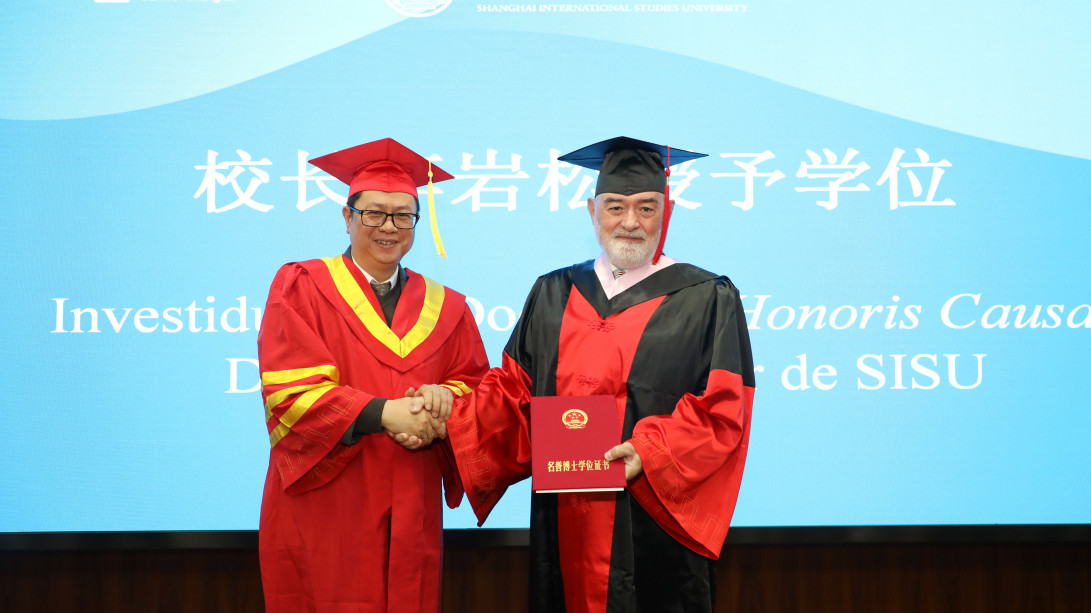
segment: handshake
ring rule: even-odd
[[[381,423],[388,436],[408,450],[417,450],[429,445],[436,439],[446,439],[446,420],[450,417],[454,399],[451,390],[440,385],[429,384],[414,388],[410,387],[403,398],[387,400],[382,411]]]

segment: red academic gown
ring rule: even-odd
[[[438,612],[442,546],[441,479],[446,487],[447,504],[454,507],[463,493],[439,443],[417,452],[408,452],[383,433],[365,435],[356,445],[342,445],[342,437],[367,403],[375,397],[398,398],[409,388],[431,383],[444,384],[460,395],[476,385],[487,370],[487,358],[473,316],[461,295],[409,270],[389,328],[370,284],[347,255],[284,265],[272,283],[258,340],[259,358],[271,451],[260,516],[259,549],[267,612],[295,613],[308,611],[365,612]]]
[[[531,610],[542,612],[629,612],[712,611],[714,559],[719,556],[737,498],[746,455],[754,386],[753,364],[745,319],[738,291],[729,280],[687,264],[674,264],[607,300],[590,261],[540,277],[527,300],[519,322],[505,350],[502,367],[493,368],[472,394],[458,400],[447,430],[468,497],[481,523],[508,486],[530,475],[529,400],[531,396],[609,394],[615,396],[624,440],[631,440],[642,459],[644,472],[621,493],[534,494],[531,507]]]

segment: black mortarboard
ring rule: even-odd
[[[616,137],[587,146],[559,157],[558,160],[600,171],[595,194],[614,193],[626,195],[649,191],[666,193],[668,171],[666,160],[672,165],[707,156],[704,154],[683,150],[626,137]]]
[[[631,195],[644,192],[663,192],[665,199],[665,207],[659,242],[651,263],[657,263],[662,253],[671,214],[669,187],[669,166],[708,156],[704,154],[625,137],[616,137],[587,146],[559,157],[558,160],[600,171],[596,187],[596,196],[603,193],[614,193],[622,195]]]

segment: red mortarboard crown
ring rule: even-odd
[[[417,188],[429,184],[429,169],[432,173],[431,182],[438,182],[455,178],[435,165],[425,158],[391,138],[385,138],[332,153],[310,160],[311,164],[325,171],[349,186],[349,196],[364,190],[376,190],[386,192],[403,192],[417,197]]]
[[[439,255],[446,259],[446,254],[438,229],[432,186],[433,183],[453,179],[452,175],[434,165],[428,160],[391,138],[390,137],[352,147],[310,160],[310,163],[350,186],[348,196],[364,190],[376,190],[386,192],[401,192],[417,197],[417,187],[428,185],[428,208],[433,237]]]

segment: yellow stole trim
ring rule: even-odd
[[[330,382],[325,382],[299,395],[289,408],[280,418],[280,423],[270,434],[270,445],[276,445],[290,430],[312,405],[328,392],[335,389],[336,385]]]
[[[400,338],[390,329],[382,315],[377,312],[368,300],[364,292],[347,267],[342,256],[336,256],[322,259],[329,270],[338,291],[371,335],[401,358],[405,358],[430,335],[435,328],[441,311],[445,295],[444,287],[422,275],[426,288],[423,308],[416,323],[407,333],[404,338]]]
[[[268,371],[261,374],[263,386],[289,383],[313,376],[318,375],[322,375],[335,382],[339,382],[339,372],[335,365],[322,365],[317,367],[301,368],[278,371]]]
[[[317,367],[265,372],[262,376],[262,386],[289,383],[317,375],[323,375],[327,379],[317,383],[292,386],[284,388],[270,394],[265,399],[266,421],[273,417],[272,409],[286,398],[294,394],[300,394],[279,419],[279,424],[270,434],[270,444],[274,445],[289,432],[291,428],[319,398],[339,384],[339,370],[330,364]]]
[[[447,387],[449,389],[456,395],[460,397],[471,392],[471,390],[464,382],[455,380],[448,380],[441,384],[443,387]]]

